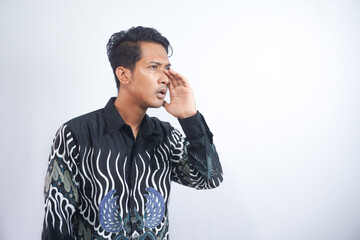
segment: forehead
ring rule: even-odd
[[[166,64],[170,63],[169,62],[167,53],[164,47],[160,44],[152,42],[140,42],[141,56],[141,60],[146,61],[155,61],[162,62]]]

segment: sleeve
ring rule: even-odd
[[[223,174],[222,169],[216,149],[213,143],[213,136],[208,127],[203,116],[198,111],[197,114],[191,117],[183,119],[178,119],[187,138],[183,137],[178,130],[172,129],[171,135],[172,149],[171,157],[172,165],[172,180],[186,186],[192,187],[196,189],[209,189],[218,187],[223,180]]]
[[[73,222],[79,199],[78,184],[75,179],[78,171],[76,160],[78,157],[78,149],[71,131],[69,129],[66,125],[63,125],[56,134],[51,148],[51,153],[49,157],[48,168],[45,179],[44,193],[45,201],[45,212],[43,226],[42,239],[74,239],[73,230],[74,232]]]

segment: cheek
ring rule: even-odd
[[[145,102],[148,98],[149,100],[149,95],[147,91],[146,93],[146,88],[142,87],[138,89],[137,94],[138,99],[142,102]]]

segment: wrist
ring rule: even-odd
[[[178,116],[179,119],[183,119],[195,116],[197,114],[197,110],[195,109],[196,110],[186,113],[183,114]]]

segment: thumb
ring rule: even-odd
[[[166,110],[167,109],[169,105],[168,101],[167,103],[165,99],[163,102],[163,106]]]

